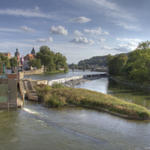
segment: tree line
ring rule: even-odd
[[[44,67],[44,71],[47,72],[51,72],[55,71],[64,70],[66,72],[68,69],[67,60],[65,56],[64,56],[60,53],[54,53],[53,50],[52,52],[48,46],[41,46],[39,52],[35,54],[35,59],[30,60],[29,63],[30,66],[38,68],[41,68],[42,64]]]
[[[136,50],[133,51],[129,53],[125,54],[121,54],[113,56],[109,55],[108,60],[109,74],[115,76],[120,76],[129,80],[130,80],[141,83],[150,83],[150,42],[148,41],[140,43],[136,49]]]
[[[64,56],[60,53],[54,53],[53,50],[52,52],[48,46],[41,46],[40,49],[40,51],[36,53],[34,51],[34,59],[30,59],[28,63],[28,65],[34,67],[38,69],[44,66],[44,70],[45,72],[49,72],[62,71],[67,72],[68,68],[67,61],[66,57]],[[17,57],[13,57],[9,59],[7,57],[0,53],[0,69],[2,72],[2,69],[5,65],[5,68],[9,69],[13,69],[12,70],[18,66],[19,66],[19,62],[17,61]],[[33,48],[32,51],[31,53],[33,53]]]

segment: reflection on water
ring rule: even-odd
[[[80,84],[75,86],[77,87],[75,88],[83,88],[96,91],[101,92],[105,94],[109,91],[107,91],[108,89],[108,78],[100,78],[102,79],[88,81]]]
[[[100,79],[91,81],[83,83],[80,83],[82,84],[76,86],[76,88],[83,88],[96,91],[101,92],[105,94],[110,94],[114,96],[118,97],[124,100],[147,107],[149,110],[150,108],[150,93],[149,93],[135,89],[128,88],[124,86],[113,82],[107,78],[102,78]]]
[[[127,101],[132,102],[136,104],[137,104],[147,107],[149,110],[150,108],[150,93],[145,91],[140,90],[135,88],[135,89],[127,87],[127,86],[125,87],[124,85],[116,83],[115,82],[110,80],[109,83],[108,93],[123,99]]]
[[[27,103],[24,109],[16,112],[0,112],[0,149],[5,150],[24,150],[29,149],[34,150],[50,150],[48,149],[61,150],[99,150],[101,149],[106,150],[142,150],[150,146],[149,142],[150,134],[150,124],[143,122],[136,121],[131,121],[123,119],[104,113],[86,109],[78,108],[49,109],[43,107],[37,104]]]
[[[106,150],[145,150],[150,149],[150,122],[133,121],[119,118],[105,113],[87,109],[77,108],[48,109],[38,104],[26,102],[25,106],[22,110],[8,112],[6,111],[0,111],[0,150],[51,150]],[[149,106],[149,101],[148,96],[140,93],[135,92],[135,93],[128,89],[122,89],[113,84],[113,85],[110,84],[107,78],[97,80],[89,81],[77,86],[81,88],[85,88],[105,93],[109,93],[127,100],[132,101],[136,103],[141,103],[143,106],[143,99],[146,106]],[[51,79],[55,77],[44,76],[40,75],[41,76],[31,76],[32,78],[45,79]],[[64,74],[55,76],[58,78],[65,76]],[[79,75],[83,73],[75,72]],[[72,72],[67,74],[73,74]]]

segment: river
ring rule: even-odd
[[[26,102],[25,107],[22,109],[15,111],[8,112],[6,111],[0,111],[0,150],[64,150],[146,150],[150,149],[150,123],[148,122],[126,120],[109,114],[92,110],[79,108],[68,108],[56,109],[46,108],[37,103]],[[111,85],[107,78],[103,78],[97,80],[89,81],[76,86],[79,88],[85,88],[101,92],[106,93],[112,94],[116,96],[121,97],[126,100],[131,101],[144,105],[149,102],[148,95],[132,93],[132,91],[119,88],[117,86]],[[80,72],[76,71],[75,73],[70,72],[66,74],[56,75],[56,78],[59,78],[67,76],[86,74],[91,72]],[[55,75],[52,76],[34,75],[29,78],[44,79],[54,79]],[[142,97],[141,103],[137,96]],[[143,104],[143,100],[146,101]]]

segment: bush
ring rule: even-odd
[[[66,87],[62,84],[58,83],[54,83],[52,86],[52,88],[63,88]]]

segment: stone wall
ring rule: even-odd
[[[25,74],[23,75],[28,75],[39,74],[43,74],[44,72],[44,68],[40,68],[42,69],[31,70],[22,72]]]
[[[1,109],[6,108],[17,108],[17,75],[15,74],[10,74],[6,76],[8,77],[4,79],[0,78],[0,86],[3,86],[1,87],[0,102],[0,107]]]

